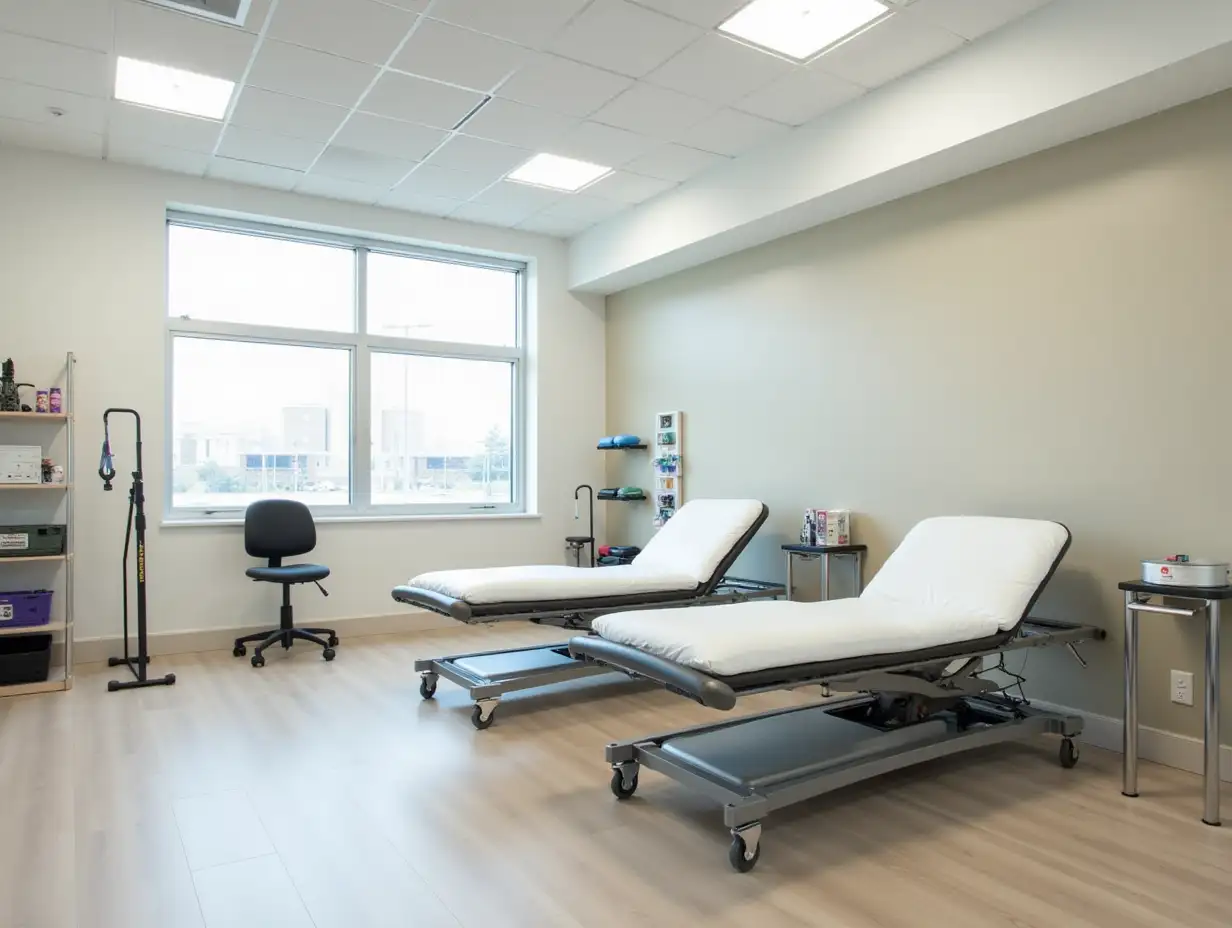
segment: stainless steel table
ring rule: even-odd
[[[1138,796],[1138,617],[1140,613],[1206,618],[1206,669],[1204,711],[1204,800],[1203,823],[1214,826],[1220,825],[1220,625],[1222,600],[1232,599],[1232,587],[1205,588],[1150,584],[1137,581],[1129,581],[1118,584],[1125,595],[1125,706],[1123,777],[1122,795],[1133,797]],[[1162,598],[1187,603],[1182,606],[1152,602]]]
[[[830,597],[830,558],[846,558],[852,565],[854,584],[854,595],[859,596],[863,587],[863,560],[867,549],[866,545],[819,546],[798,544],[785,544],[780,547],[786,553],[787,565],[787,600],[794,599],[794,563],[796,559],[808,560],[821,559],[821,599],[827,601]]]

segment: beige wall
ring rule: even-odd
[[[1225,372],[1232,343],[1232,94],[1223,94],[617,295],[608,300],[607,429],[647,432],[658,409],[686,411],[686,496],[757,496],[770,504],[771,520],[739,568],[781,578],[778,545],[796,533],[804,506],[850,507],[875,570],[913,522],[933,514],[979,513],[1052,518],[1071,526],[1074,546],[1039,608],[1040,614],[1099,623],[1111,631],[1108,642],[1085,648],[1092,665],[1084,672],[1062,651],[1033,654],[1028,667],[1036,697],[1119,717],[1121,596],[1115,582],[1136,575],[1140,558],[1175,551],[1232,559],[1232,493],[1228,464],[1232,392]],[[1200,737],[1202,709],[1169,704],[1168,668],[1190,669],[1201,694],[1203,640],[1200,620],[1144,619],[1142,723]],[[647,458],[609,454],[609,483],[649,483]],[[610,537],[645,539],[648,508],[619,506]],[[1232,725],[1231,684],[1225,689],[1225,733]],[[1223,673],[1232,680],[1231,646],[1226,648]]]

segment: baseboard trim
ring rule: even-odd
[[[458,627],[459,622],[424,610],[409,610],[398,614],[324,619],[303,619],[307,623],[335,628],[340,638],[427,631]],[[234,638],[268,628],[272,630],[273,625],[254,626],[154,633],[149,636],[149,651],[152,656],[160,656],[232,649]],[[74,640],[74,664],[103,661],[123,651],[123,639],[119,636],[102,638]]]
[[[1139,732],[1139,758],[1196,774],[1202,774],[1204,749],[1201,739],[1140,725]],[[1033,699],[1032,705],[1045,710],[1082,716],[1085,721],[1084,730],[1078,741],[1118,753],[1123,753],[1123,719],[1085,712],[1081,710]],[[1232,782],[1232,745],[1220,745],[1220,776],[1222,781]]]

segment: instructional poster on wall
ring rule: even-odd
[[[659,528],[672,518],[683,503],[682,412],[677,411],[656,414],[654,437],[654,456],[652,464],[654,471],[653,503],[655,507],[654,526]]]

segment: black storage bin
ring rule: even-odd
[[[0,525],[0,558],[13,557],[57,556],[65,553],[65,525],[47,524],[37,525]]]
[[[52,643],[52,635],[45,634],[17,635],[0,638],[0,686],[44,682],[49,678]]]

